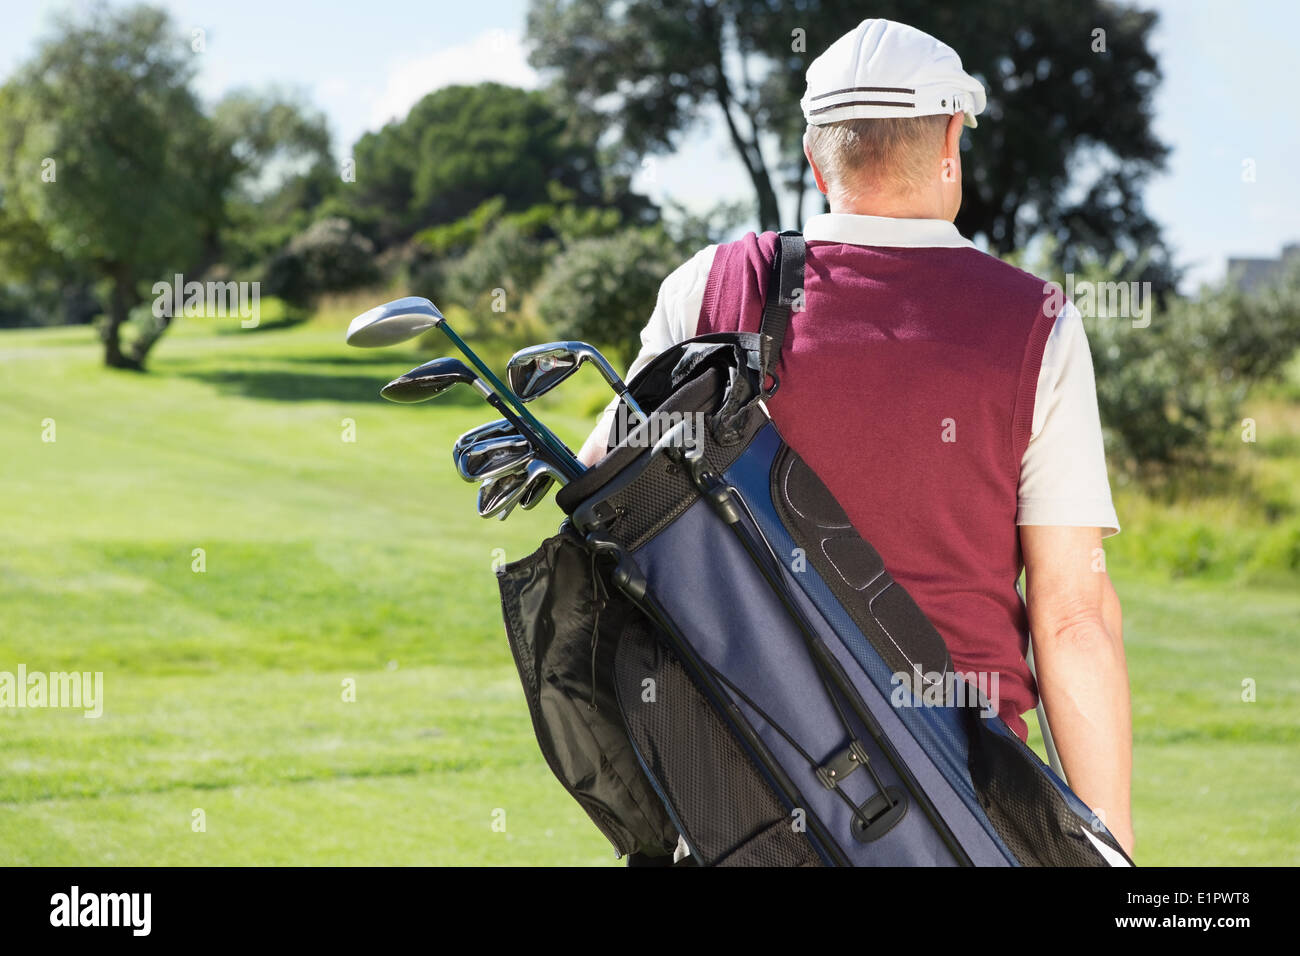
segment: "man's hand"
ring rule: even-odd
[[[1026,569],[1027,601],[1037,680],[1059,756],[1073,791],[1102,817],[1104,823],[1131,856],[1134,844],[1130,804],[1131,768],[1131,714],[1119,600],[1105,570],[1100,528],[1021,525],[1020,534]]]
[[[585,466],[590,467],[602,459],[607,452],[610,423],[607,415],[602,415],[597,425],[590,434],[579,451],[577,456],[579,461]]]

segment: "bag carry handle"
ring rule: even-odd
[[[788,230],[778,234],[760,327],[760,369],[762,373],[762,398],[770,398],[780,385],[776,369],[790,321],[796,293],[801,299],[806,257],[805,241],[800,231]]]

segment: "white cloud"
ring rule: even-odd
[[[370,113],[371,128],[378,128],[393,119],[403,117],[418,100],[435,89],[454,84],[471,84],[488,81],[529,88],[538,86],[538,74],[527,64],[526,52],[519,34],[494,29],[479,35],[468,42],[414,58],[401,59],[389,69],[382,93],[374,100]]]

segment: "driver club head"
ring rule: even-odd
[[[445,319],[437,308],[428,298],[412,296],[395,300],[376,307],[354,318],[348,328],[346,339],[348,345],[363,348],[375,348],[393,345],[413,338],[438,325]]]
[[[424,402],[436,397],[456,384],[475,384],[478,380],[477,375],[459,359],[444,357],[430,361],[398,377],[383,387],[380,393],[388,401],[407,404]]]

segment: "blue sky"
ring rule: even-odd
[[[1167,171],[1150,183],[1147,206],[1162,224],[1192,284],[1221,276],[1228,255],[1276,255],[1283,244],[1300,241],[1300,178],[1289,171],[1288,158],[1300,157],[1300,125],[1291,104],[1297,87],[1295,42],[1300,33],[1300,5],[1289,0],[1156,0],[1142,4],[1162,11],[1162,23],[1154,43],[1165,75],[1157,101],[1156,130],[1173,149]],[[480,0],[470,3],[441,0],[318,0],[309,4],[245,0],[162,0],[181,27],[205,31],[199,87],[211,99],[232,88],[278,86],[300,90],[328,116],[341,154],[363,132],[403,113],[422,94],[443,84],[491,79],[530,87],[539,81],[525,62],[522,35],[527,0]],[[721,198],[748,198],[744,175],[716,121],[689,137],[674,156],[658,158],[638,185],[648,194],[702,208]],[[0,78],[32,53],[54,10],[84,7],[83,1],[21,4],[8,0],[0,20]],[[1243,182],[1243,162],[1253,161],[1255,182]],[[943,37],[945,41],[961,51],[961,37]]]

